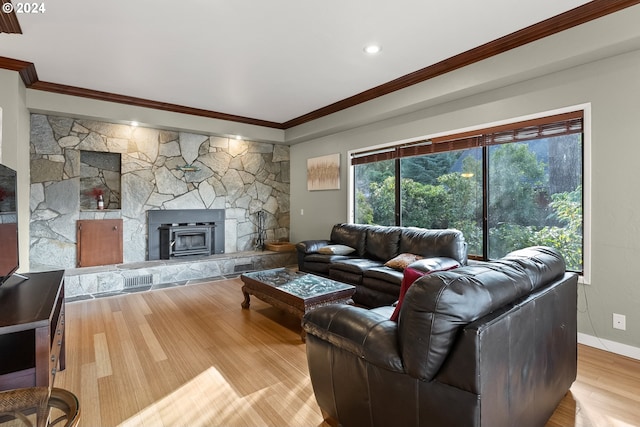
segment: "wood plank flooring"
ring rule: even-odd
[[[299,320],[252,297],[250,310],[242,310],[241,280],[230,279],[67,304],[67,369],[56,376],[55,386],[72,390],[80,398],[82,414],[80,425],[86,427],[109,426],[327,426],[316,403],[308,376],[305,347],[300,338]],[[579,346],[579,378],[545,427],[619,427],[640,426],[640,362],[587,347]]]

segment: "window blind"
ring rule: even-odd
[[[579,133],[583,133],[583,110],[513,123],[439,137],[381,149],[356,153],[351,156],[351,164],[356,165],[400,158],[473,148],[483,146],[526,141],[536,139]]]

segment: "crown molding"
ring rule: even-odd
[[[4,57],[0,57],[0,68],[12,71],[18,72],[20,76],[26,87],[30,87],[31,85],[38,81],[38,79],[35,67],[33,63],[10,58]]]
[[[285,130],[329,115],[408,87],[472,64],[593,20],[638,4],[640,0],[594,0],[583,5],[462,53],[378,86],[282,123],[268,121],[140,98],[48,82],[39,81],[34,64],[29,62],[4,57],[0,57],[0,68],[17,71],[27,88],[136,106],[266,127]],[[3,4],[10,0],[0,0]]]
[[[98,100],[118,103],[185,114],[223,120],[277,129],[283,129],[281,123],[268,121],[213,111],[157,101],[123,95],[105,92],[48,82],[41,81],[37,81],[28,86],[29,89],[33,89],[67,95],[89,98]]]
[[[284,128],[288,129],[397,91],[508,51],[601,17],[640,3],[640,0],[595,0],[583,5],[500,38],[454,56],[432,65],[329,105],[283,123]]]
[[[0,33],[22,34],[22,31],[16,15],[15,10],[11,9],[12,11],[9,13],[4,12],[4,7],[0,13]],[[0,0],[0,5],[4,6],[4,4],[11,4],[11,0]]]

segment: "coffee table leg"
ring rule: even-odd
[[[250,296],[248,292],[247,293],[243,287],[242,293],[243,292],[244,297],[244,301],[241,303],[241,307],[244,309],[249,309],[250,303]]]

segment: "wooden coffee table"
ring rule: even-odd
[[[244,284],[242,288],[244,299],[241,305],[243,309],[248,309],[250,305],[250,294],[270,304],[302,319],[304,314],[315,308],[326,305],[340,303],[353,304],[352,296],[355,292],[354,286],[322,277],[288,268],[278,268],[256,272],[245,273],[240,276]],[[305,340],[305,333],[302,329],[301,337]]]

